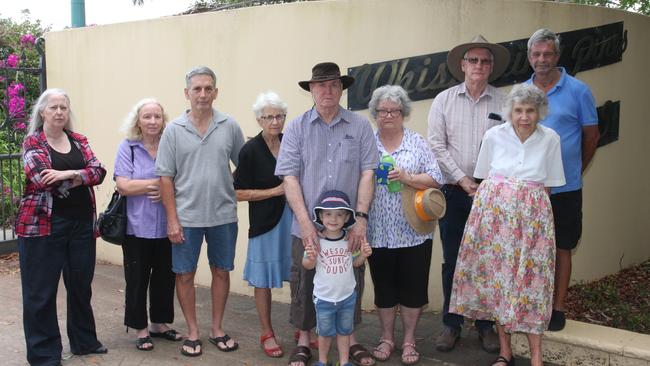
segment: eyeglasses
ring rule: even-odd
[[[464,60],[473,65],[477,65],[480,61],[480,65],[490,65],[494,62],[493,61],[492,59],[473,57],[468,57],[464,58]]]
[[[402,110],[398,109],[394,110],[390,110],[378,109],[377,111],[377,115],[382,118],[388,117],[390,115],[394,117],[398,117],[401,116],[402,112]]]
[[[260,119],[266,122],[272,122],[274,119],[278,121],[278,122],[282,122],[285,120],[286,116],[285,114],[279,114],[277,115],[273,115],[261,116]]]

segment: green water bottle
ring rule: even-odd
[[[394,169],[396,165],[396,161],[394,159],[391,155],[386,154],[381,157],[380,164],[386,164],[386,165],[390,164],[392,166],[386,170],[390,171]],[[396,192],[400,192],[402,189],[402,183],[399,181],[389,181],[388,184],[388,188],[389,192],[395,193]]]

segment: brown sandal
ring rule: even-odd
[[[292,352],[289,358],[289,366],[291,363],[298,362],[302,362],[304,366],[307,366],[309,361],[312,357],[311,351],[308,347],[302,346],[296,346]]]
[[[418,353],[416,349],[416,345],[413,343],[403,343],[402,348],[403,352],[401,356],[401,361],[403,365],[413,365],[419,362],[420,358],[420,354]],[[407,347],[411,347],[412,351],[407,353],[403,351]],[[405,357],[414,358],[414,360],[412,361],[407,361],[406,362]]]
[[[357,343],[358,344],[351,345],[349,349],[349,358],[351,362],[358,366],[372,366],[376,363],[374,358],[372,354],[362,345]],[[369,363],[362,363],[363,359],[369,359],[372,361]]]
[[[394,350],[394,342],[386,339],[381,338],[380,337],[378,345],[374,347],[373,353],[373,357],[377,360],[382,362],[388,360],[391,356],[391,355]],[[380,347],[385,343],[388,347],[388,351],[386,351]]]

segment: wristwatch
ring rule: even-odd
[[[363,218],[367,220],[369,219],[369,217],[368,213],[359,211],[356,211],[355,214],[356,218],[357,217]]]

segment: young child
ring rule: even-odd
[[[354,254],[349,250],[346,229],[355,223],[354,211],[351,209],[348,196],[344,193],[339,191],[327,191],[321,197],[320,202],[314,209],[314,221],[324,228],[320,233],[319,249],[310,244],[305,249],[303,260],[303,266],[308,269],[316,268],[313,293],[316,312],[319,350],[319,362],[313,366],[327,366],[327,359],[332,339],[336,335],[340,366],[352,366],[349,362],[349,337],[353,330],[354,311],[357,295],[355,291],[356,283],[352,266],[356,267],[361,266],[372,253],[372,249],[367,242],[363,243],[360,252]]]

